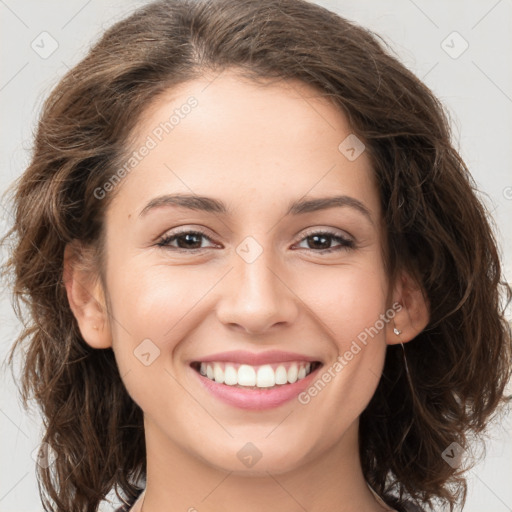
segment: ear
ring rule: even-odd
[[[112,346],[112,342],[104,294],[98,270],[94,267],[93,250],[74,241],[66,245],[64,253],[63,272],[63,279],[70,307],[77,321],[82,337],[87,344],[96,349],[104,349]]]
[[[395,313],[394,319],[387,323],[386,330],[386,343],[391,344],[404,343],[413,340],[427,325],[430,318],[430,305],[427,298],[419,284],[407,273],[403,272],[397,282],[393,292],[393,309]]]

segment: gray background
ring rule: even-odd
[[[390,44],[401,60],[435,92],[451,114],[455,143],[471,170],[498,225],[506,276],[511,279],[512,238],[508,226],[512,217],[511,143],[512,139],[512,68],[510,61],[512,30],[512,0],[454,1],[400,0],[324,1],[318,3],[379,33]],[[29,161],[31,138],[41,103],[66,70],[79,61],[105,28],[145,2],[133,0],[74,0],[70,1],[0,0],[1,51],[0,102],[2,117],[0,140],[0,192],[21,173]],[[20,407],[11,373],[2,366],[0,401],[0,512],[29,512],[41,510],[31,453],[37,448],[42,426],[36,412],[28,414]],[[510,413],[504,423],[491,427],[486,456],[468,475],[469,495],[465,512],[512,511],[512,487],[509,482],[512,471],[512,419]],[[0,300],[0,357],[3,361],[19,327],[12,311],[8,295],[3,291]],[[0,208],[1,233],[10,225],[11,215],[3,201]],[[53,46],[58,45],[53,53],[47,56]]]

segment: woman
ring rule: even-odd
[[[44,442],[54,453],[55,463],[39,468],[46,511],[93,511],[113,488],[130,511],[309,510],[415,510],[445,503],[452,509],[465,501],[468,439],[481,431],[499,406],[510,371],[510,332],[502,313],[500,262],[493,234],[464,163],[451,145],[448,125],[439,102],[423,84],[384,50],[371,33],[316,5],[301,1],[173,1],[153,2],[108,30],[86,58],[68,73],[48,99],[40,121],[32,163],[16,185],[14,244],[10,265],[15,275],[15,299],[28,301],[31,322],[17,340],[17,347],[28,343],[23,384],[24,397],[36,396],[46,420]]]

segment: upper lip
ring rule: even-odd
[[[218,353],[196,359],[195,362],[229,362],[243,364],[247,364],[253,366],[283,362],[297,361],[316,362],[318,359],[295,353],[274,350],[256,353],[238,350],[240,351],[230,351]]]

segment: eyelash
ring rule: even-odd
[[[341,236],[336,232],[325,230],[323,231],[312,231],[305,234],[299,243],[314,236],[330,237],[333,240],[340,242],[340,246],[336,248],[322,249],[318,250],[312,249],[305,249],[309,251],[322,254],[330,253],[338,251],[354,249],[355,245],[354,241]],[[164,236],[155,244],[159,247],[164,247],[179,252],[195,253],[208,248],[197,248],[191,249],[172,247],[171,248],[170,243],[185,235],[201,236],[213,243],[210,237],[203,232],[198,230],[182,230],[184,231],[175,232]]]

